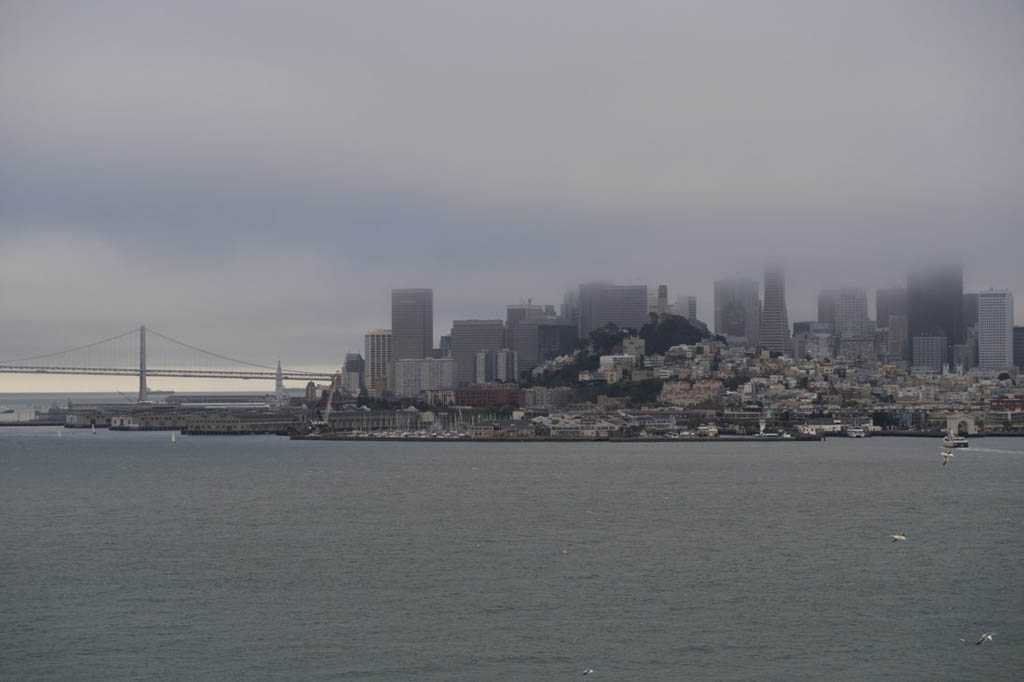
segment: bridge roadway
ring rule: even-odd
[[[264,380],[276,380],[279,376],[276,371],[244,370],[199,370],[163,369],[146,367],[146,375],[152,377],[214,378],[219,379]],[[139,368],[48,367],[0,365],[0,373],[86,375],[131,376],[139,376]],[[280,375],[281,380],[304,381],[330,381],[334,375],[329,373],[303,372],[283,370]]]

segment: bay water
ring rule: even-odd
[[[37,427],[0,429],[0,680],[31,680],[537,680],[576,679],[588,668],[595,680],[1024,680],[1024,438],[980,438],[942,467],[937,438],[832,439],[821,443],[587,443],[299,442],[276,437],[180,437],[173,445],[167,432],[119,433]],[[982,632],[996,632],[993,641],[974,645]],[[892,543],[889,536],[900,531],[908,541]]]

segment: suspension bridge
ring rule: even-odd
[[[149,393],[147,377],[166,377],[245,380],[275,380],[278,398],[283,394],[283,381],[328,381],[335,375],[328,373],[283,369],[280,362],[275,366],[245,361],[203,349],[178,340],[142,325],[119,335],[61,351],[0,362],[0,373],[17,374],[46,374],[120,376],[137,376],[139,383],[139,402],[146,401]]]

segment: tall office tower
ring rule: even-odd
[[[579,335],[580,317],[580,303],[578,291],[567,291],[564,295],[563,302],[560,307],[560,317],[570,323],[575,324]]]
[[[392,345],[393,360],[412,359],[421,359],[428,356],[433,346],[433,289],[393,289],[391,301]]]
[[[632,328],[638,330],[649,321],[646,285],[631,286],[606,283],[590,283],[580,285],[579,290],[580,312],[580,336],[587,337],[593,331],[611,323],[620,328]]]
[[[948,340],[943,336],[927,336],[923,335],[911,338],[912,348],[912,364],[914,369],[919,371],[942,372],[944,364],[948,361]]]
[[[442,335],[439,340],[439,353],[442,358],[449,358],[451,354],[451,339],[450,335]]]
[[[843,287],[838,292],[835,308],[835,326],[836,332],[842,339],[863,338],[868,336],[871,331],[867,310],[867,295],[863,288]]]
[[[914,357],[913,345],[916,337],[945,337],[947,344],[952,345],[964,343],[966,335],[963,320],[963,278],[962,269],[958,266],[931,267],[913,272],[908,276],[907,295],[909,336],[911,341],[911,356]],[[944,362],[948,362],[948,347],[947,358]]]
[[[764,283],[764,297],[762,311],[760,333],[760,346],[777,353],[792,354],[792,342],[789,329],[788,316],[786,308],[784,274],[780,267],[771,267],[766,269]]]
[[[829,324],[834,332],[836,328],[836,308],[839,296],[839,290],[822,290],[818,296],[818,316],[817,321],[821,323]]]
[[[364,378],[365,366],[364,357],[357,353],[346,353],[343,368],[345,373],[349,375],[358,377],[356,387],[357,389],[365,387]]]
[[[1013,355],[1015,364],[1019,368],[1024,368],[1024,326],[1015,326],[1013,329]]]
[[[727,279],[714,281],[714,325],[716,334],[726,337],[729,343],[757,347],[760,340],[759,336],[761,308],[758,283],[754,280],[744,279]]]
[[[671,313],[685,317],[688,321],[693,322],[697,320],[697,300],[696,296],[678,296],[675,303],[672,307]]]
[[[508,305],[506,309],[506,322],[505,326],[506,342],[506,347],[518,352],[526,371],[532,370],[538,363],[539,349],[538,324],[545,319],[546,314],[543,306],[528,303]]]
[[[977,328],[979,361],[978,366],[982,369],[999,369],[1011,367],[1014,363],[1013,334],[1013,295],[1007,290],[990,289],[979,294],[978,305],[978,323]]]
[[[377,329],[366,333],[364,337],[364,384],[366,389],[376,395],[383,395],[387,385],[387,368],[392,359],[392,330]]]
[[[532,371],[536,365],[542,364],[555,358],[573,353],[579,340],[577,326],[568,320],[553,318],[538,324],[538,356],[533,366],[526,366],[521,353],[519,359],[519,372]]]
[[[456,362],[456,381],[459,386],[473,384],[476,378],[475,370],[477,353],[481,351],[499,351],[505,347],[505,331],[503,320],[454,320],[451,332],[452,343],[451,356]]]
[[[965,329],[977,326],[979,317],[979,293],[964,293],[962,299],[962,316]]]
[[[892,364],[900,364],[905,362],[908,358],[908,350],[909,344],[907,315],[890,315],[887,322],[888,331],[886,361]]]
[[[907,294],[905,286],[876,289],[876,318],[878,327],[887,327],[890,315],[907,315]]]

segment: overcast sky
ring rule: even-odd
[[[310,366],[335,366],[346,351],[360,351],[366,329],[389,326],[390,287],[434,287],[437,337],[457,318],[503,317],[505,303],[559,303],[565,290],[591,278],[669,286],[670,295],[697,294],[700,318],[711,320],[714,278],[760,274],[768,259],[786,263],[790,320],[812,319],[818,288],[854,284],[873,289],[903,283],[909,265],[954,257],[964,262],[966,288],[1008,287],[1015,292],[1017,323],[1024,323],[1024,8],[1021,2],[531,2],[16,2],[0,6],[0,360],[85,343],[145,323],[191,343],[258,361]]]

